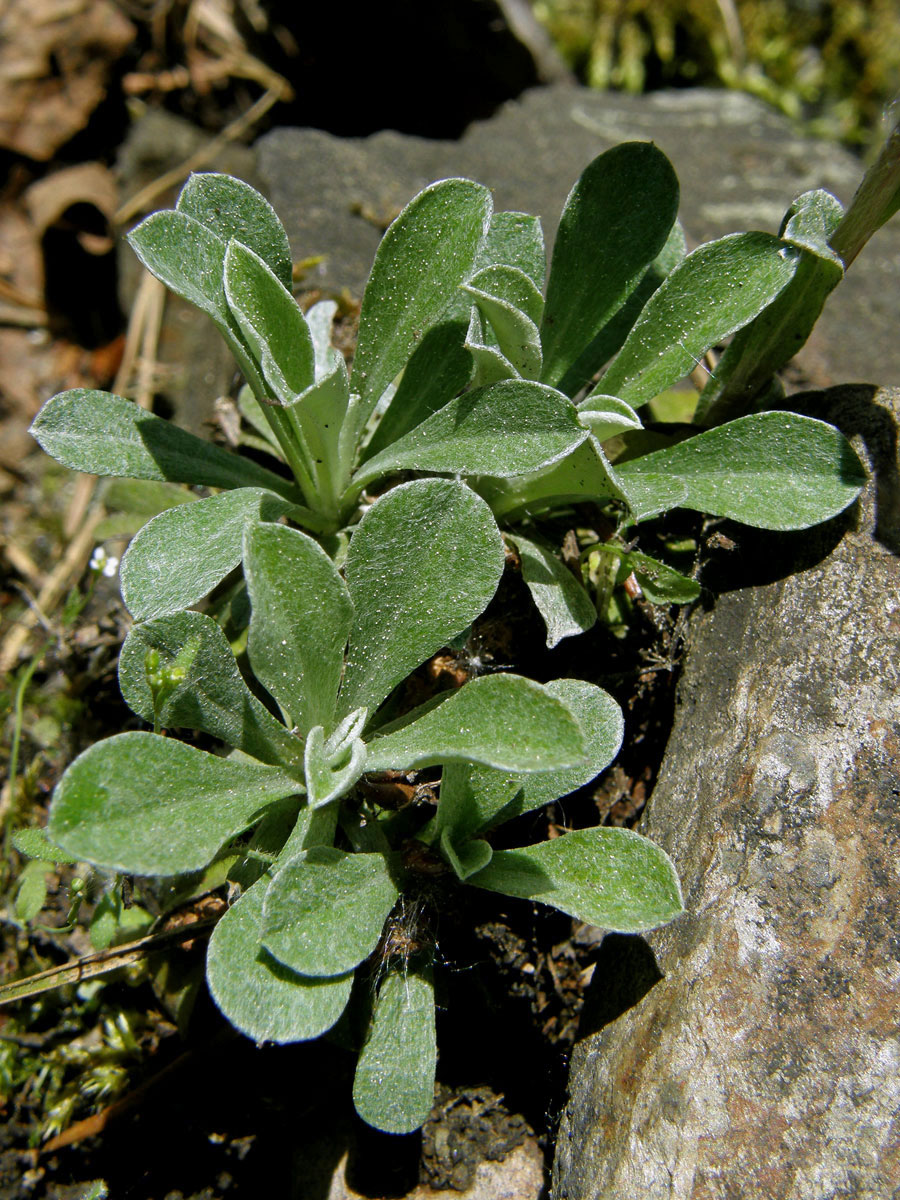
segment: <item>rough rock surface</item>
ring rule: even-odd
[[[900,628],[900,494],[896,446],[900,393],[837,388],[803,397],[805,409],[851,432],[874,477],[858,510],[810,534],[738,544],[739,571],[757,583],[726,594],[692,620],[676,722],[643,829],[674,858],[684,883],[687,914],[668,928],[643,939],[608,936],[603,945],[571,1070],[571,1096],[558,1141],[554,1196],[560,1200],[829,1200],[881,1200],[900,1196],[900,872],[900,668],[897,651]],[[799,555],[806,569],[783,578]]]
[[[797,193],[818,186],[831,190],[846,204],[863,174],[858,159],[833,144],[800,136],[788,121],[759,101],[739,93],[698,89],[632,97],[559,84],[533,90],[504,106],[492,119],[472,124],[459,141],[436,141],[384,131],[365,138],[338,139],[318,130],[278,128],[257,143],[259,175],[288,230],[296,258],[326,255],[314,282],[329,290],[345,288],[360,296],[384,226],[420,188],[438,178],[464,174],[493,188],[495,207],[540,213],[550,245],[564,199],[581,170],[595,155],[623,140],[654,140],[673,161],[682,187],[681,219],[693,244],[745,228],[777,231],[784,210]],[[876,234],[832,297],[800,360],[809,382],[817,387],[849,381],[900,384],[900,343],[896,336],[896,313],[900,304],[900,221]]]

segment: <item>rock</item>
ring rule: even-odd
[[[556,84],[528,92],[503,107],[492,119],[471,125],[458,142],[429,140],[384,130],[367,138],[338,139],[319,130],[277,128],[258,141],[258,168],[272,202],[287,226],[296,258],[327,256],[311,282],[335,291],[345,288],[360,297],[384,226],[417,191],[437,178],[463,174],[491,186],[497,209],[519,209],[541,214],[549,246],[565,197],[582,169],[595,155],[623,140],[654,140],[674,162],[682,187],[681,219],[693,244],[745,228],[777,231],[784,210],[797,193],[821,185],[848,203],[863,173],[858,160],[836,145],[801,136],[787,120],[759,101],[737,92],[698,89],[629,96]],[[808,381],[817,387],[847,381],[889,383],[900,381],[900,343],[896,336],[896,313],[900,304],[900,220],[878,232],[833,295],[799,361]]]
[[[738,534],[739,571],[753,584],[728,593],[691,619],[676,721],[643,829],[674,858],[684,885],[687,914],[646,939],[609,936],[603,943],[571,1068],[570,1099],[561,1127],[554,1175],[556,1200],[772,1200],[822,1200],[835,1197],[881,1200],[900,1192],[900,1039],[896,993],[900,980],[900,782],[900,671],[898,667],[900,512],[897,449],[900,391],[837,388],[802,397],[804,410],[844,427],[874,474],[857,511],[808,533],[764,541]],[[799,554],[805,569],[791,576]]]

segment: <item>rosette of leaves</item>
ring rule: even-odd
[[[268,203],[247,185],[219,174],[194,175],[172,210],[152,215],[128,235],[140,259],[170,288],[208,313],[228,342],[247,381],[239,402],[257,447],[272,453],[270,468],[199,440],[119,397],[85,389],[63,393],[44,405],[32,428],[41,446],[66,465],[92,473],[222,489],[203,499],[184,489],[135,537],[122,563],[123,597],[138,620],[194,606],[240,562],[247,523],[284,517],[321,538],[356,522],[370,486],[401,471],[466,479],[489,503],[497,520],[516,529],[527,582],[548,626],[549,644],[587,628],[596,617],[588,593],[541,535],[540,520],[581,501],[605,505],[617,534],[599,547],[619,577],[634,572],[653,600],[680,603],[697,595],[696,584],[643,554],[629,562],[625,531],[672,508],[686,507],[769,529],[798,529],[826,520],[853,501],[863,482],[863,470],[846,440],[830,425],[788,412],[755,412],[716,428],[681,426],[647,435],[642,425],[649,402],[678,383],[711,347],[736,334],[697,408],[711,422],[764,389],[773,373],[802,344],[843,267],[827,242],[842,214],[837,201],[824,192],[806,193],[793,204],[779,236],[757,232],[732,234],[687,253],[677,217],[679,185],[668,159],[651,143],[624,143],[588,165],[565,202],[545,289],[546,259],[540,221],[523,213],[493,212],[489,190],[464,178],[440,181],[417,195],[390,226],[379,248],[364,295],[352,372],[329,340],[335,304],[323,300],[304,314],[291,295],[291,256],[286,233]],[[611,438],[626,447],[613,465],[608,454]]]
[[[431,1108],[436,1057],[432,965],[428,952],[394,958],[383,934],[402,897],[435,876],[542,902],[605,928],[636,931],[662,924],[682,911],[678,880],[666,854],[634,832],[609,828],[585,829],[521,850],[493,851],[488,836],[494,826],[584,785],[610,762],[621,742],[622,717],[613,699],[593,684],[565,679],[544,686],[511,674],[486,675],[392,719],[390,696],[409,673],[468,627],[490,601],[504,567],[503,545],[487,504],[461,481],[417,480],[393,488],[369,508],[352,535],[342,572],[307,533],[261,519],[245,525],[242,553],[250,603],[247,655],[256,682],[251,690],[218,623],[196,611],[168,614],[135,626],[122,648],[118,678],[127,704],[155,728],[192,728],[234,748],[223,756],[153,732],[125,732],[91,746],[67,770],[53,795],[48,829],[53,845],[104,870],[143,876],[171,876],[199,871],[230,855],[243,892],[212,932],[206,974],[215,1001],[235,1026],[258,1041],[288,1042],[319,1037],[334,1026],[349,1003],[356,975],[381,960],[374,998],[370,986],[358,988],[366,1015],[354,1092],[357,1109],[370,1124],[397,1133],[417,1128]],[[440,804],[413,803],[399,812],[377,801],[382,773],[440,768]]]

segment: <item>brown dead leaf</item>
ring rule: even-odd
[[[5,0],[0,6],[0,146],[42,162],[49,161],[55,151],[86,125],[91,114],[104,97],[111,66],[135,38],[135,27],[111,0]]]
[[[107,224],[112,222],[118,203],[117,186],[112,172],[99,162],[88,162],[57,171],[35,182],[25,191],[23,199],[36,235],[40,239],[50,227],[58,224],[72,207],[83,204],[96,209]],[[81,243],[89,253],[107,253],[114,247],[111,235],[87,234],[80,230]]]

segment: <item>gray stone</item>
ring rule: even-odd
[[[258,166],[270,198],[287,226],[297,259],[323,254],[327,257],[312,281],[327,289],[347,288],[360,297],[382,228],[419,189],[436,179],[458,174],[474,178],[493,188],[496,208],[540,213],[550,245],[564,199],[581,170],[594,156],[621,140],[654,140],[673,161],[682,185],[682,220],[694,244],[744,228],[777,230],[783,211],[798,192],[822,185],[847,203],[863,173],[856,158],[833,144],[800,136],[788,121],[762,103],[740,93],[697,89],[632,97],[557,84],[528,92],[503,107],[492,119],[472,125],[458,142],[435,141],[384,131],[370,137],[338,140],[318,130],[278,128],[258,142]],[[831,299],[799,362],[815,387],[843,381],[876,382],[884,386],[900,382],[900,344],[896,336],[896,313],[900,304],[900,222],[881,231],[856,262]]]
[[[897,440],[900,393],[858,387],[802,396],[805,411],[843,426],[867,461],[873,476],[858,510],[807,534],[757,542],[742,538],[735,554],[745,584],[691,619],[676,720],[643,830],[673,857],[684,884],[687,915],[647,938],[608,937],[601,949],[571,1069],[570,1100],[560,1129],[555,1174],[555,1200],[806,1200],[879,1200],[900,1196],[900,1025],[896,1014],[900,972],[900,781],[900,668],[898,664],[900,513]]]

